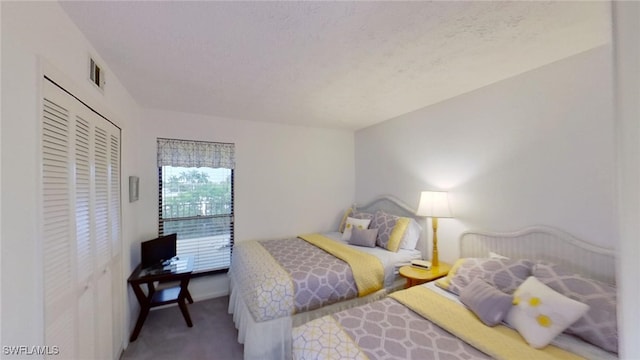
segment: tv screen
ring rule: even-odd
[[[161,265],[163,261],[168,260],[176,256],[176,249],[177,235],[176,233],[159,237],[152,240],[141,242],[141,268],[146,268]]]

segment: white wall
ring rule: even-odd
[[[356,137],[356,201],[363,202],[381,193],[390,193],[417,207],[420,190],[440,189],[449,190],[454,219],[441,219],[439,225],[439,247],[441,259],[451,262],[457,258],[457,240],[460,233],[469,228],[502,231],[515,230],[527,225],[545,224],[561,228],[587,241],[604,246],[616,246],[617,233],[615,192],[616,180],[612,86],[612,56],[610,46],[604,46],[569,58],[357,132]]]
[[[136,168],[135,143],[135,122],[139,115],[139,108],[113,75],[105,64],[107,84],[103,95],[88,82],[88,58],[90,53],[100,59],[93,48],[55,2],[2,2],[2,131],[1,135],[2,173],[2,301],[2,345],[43,345],[42,255],[39,234],[39,155],[40,111],[42,74],[46,73],[77,94],[86,102],[107,116],[122,128],[122,175],[130,173],[130,168]],[[129,204],[123,201],[123,235],[125,240],[136,236],[136,222],[132,220],[132,212]],[[122,278],[122,284],[126,287],[126,278]],[[123,331],[128,335],[128,328]]]
[[[355,177],[354,162],[354,140],[352,131],[323,129],[227,119],[190,114],[155,110],[145,110],[141,125],[144,130],[136,141],[140,150],[139,167],[134,175],[140,176],[140,200],[136,203],[142,237],[131,245],[132,263],[139,263],[139,242],[157,236],[158,218],[158,188],[156,158],[156,141],[158,137],[235,143],[236,153],[235,186],[235,241],[291,236],[305,232],[322,231],[337,228],[342,213],[353,202]],[[228,292],[228,284],[226,275],[195,279],[189,287],[195,299],[223,295]]]
[[[42,273],[38,234],[38,153],[40,78],[45,63],[55,67],[68,85],[87,95],[84,100],[107,114],[123,128],[122,171],[124,181],[130,175],[140,176],[140,202],[130,203],[123,198],[123,236],[125,240],[125,275],[139,260],[138,242],[157,234],[157,185],[155,164],[155,137],[163,137],[236,142],[238,162],[236,173],[236,241],[292,235],[302,231],[323,230],[337,225],[341,211],[355,199],[361,204],[382,193],[390,193],[415,206],[421,190],[432,188],[452,190],[452,204],[456,219],[440,221],[441,257],[450,261],[456,257],[455,240],[461,231],[472,226],[504,231],[537,222],[558,226],[584,239],[603,245],[616,245],[614,139],[612,120],[611,59],[610,48],[601,48],[355,133],[355,163],[353,134],[349,132],[247,122],[160,111],[141,111],[107,67],[107,90],[103,96],[86,81],[87,54],[98,55],[56,3],[2,2],[2,69],[1,194],[1,323],[2,345],[37,345],[42,343]],[[213,280],[194,282],[194,293],[204,296],[226,292],[226,278],[218,277]],[[638,251],[636,242],[632,258],[622,262],[634,270]],[[638,355],[638,345],[628,342],[624,347],[629,355]],[[625,315],[639,317],[630,304]],[[630,324],[624,330],[634,330],[637,335],[637,327]],[[637,65],[626,71],[637,72]],[[128,190],[123,180],[123,195]]]
[[[122,204],[124,275],[128,275],[139,262],[139,242],[157,235],[157,220],[156,137],[161,137],[236,142],[237,156],[236,183],[236,241],[295,235],[301,232],[330,229],[337,226],[341,212],[353,202],[355,177],[353,131],[318,129],[233,120],[159,111],[142,111],[102,61],[107,77],[106,91],[102,94],[89,83],[86,75],[89,54],[100,57],[55,2],[2,2],[2,179],[2,300],[2,345],[40,345],[43,339],[42,275],[40,244],[38,237],[39,159],[40,87],[41,75],[45,72],[63,85],[82,95],[83,99],[122,127]],[[228,284],[226,276],[195,280],[190,288],[196,299],[228,293]],[[128,203],[127,180],[130,175],[140,176],[140,201]],[[128,336],[137,315],[138,304],[129,290],[127,318],[124,333]]]
[[[637,275],[640,252],[640,184],[640,44],[638,36],[640,32],[640,2],[618,2],[613,3],[614,13],[614,30],[616,89],[617,111],[616,115],[618,135],[619,214],[620,238],[618,269],[619,302],[618,311],[620,342],[620,354],[622,359],[640,359],[640,310],[637,304],[640,297]]]

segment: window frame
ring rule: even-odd
[[[223,167],[230,170],[231,193],[230,196],[230,213],[222,215],[218,214],[214,215],[198,216],[179,218],[170,218],[172,222],[177,219],[184,220],[229,217],[229,232],[230,236],[229,241],[229,265],[223,268],[198,272],[194,272],[192,277],[198,277],[224,273],[228,273],[233,252],[235,231],[235,171],[234,167]],[[157,164],[158,170],[158,235],[161,236],[166,235],[164,232],[164,222],[170,220],[163,217],[163,180],[162,178],[163,172],[162,170],[163,166],[174,166],[198,168],[194,166],[176,165],[162,165],[159,163]],[[175,140],[158,138],[158,143],[162,140]],[[202,141],[193,141],[193,143],[206,143]],[[192,142],[189,140],[178,140],[181,141]],[[214,144],[220,144],[213,142],[207,142]],[[210,167],[205,165],[204,167]]]

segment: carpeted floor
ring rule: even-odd
[[[231,316],[227,312],[229,298],[227,296],[188,304],[189,311],[193,322],[193,327],[188,328],[178,306],[151,311],[137,339],[129,345],[121,358],[122,360],[135,359],[213,359],[230,360],[243,358],[243,346],[237,342],[237,331],[234,326]]]

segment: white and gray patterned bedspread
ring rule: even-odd
[[[486,359],[491,358],[409,309],[392,298],[385,299],[343,311],[311,321],[304,325],[293,329],[293,359],[332,359],[337,357],[341,359]]]
[[[291,315],[295,313],[307,311],[337,302],[357,297],[358,291],[350,266],[345,262],[302,239],[301,238],[243,242],[235,245],[230,272],[238,282],[247,306],[257,321],[263,321]]]

